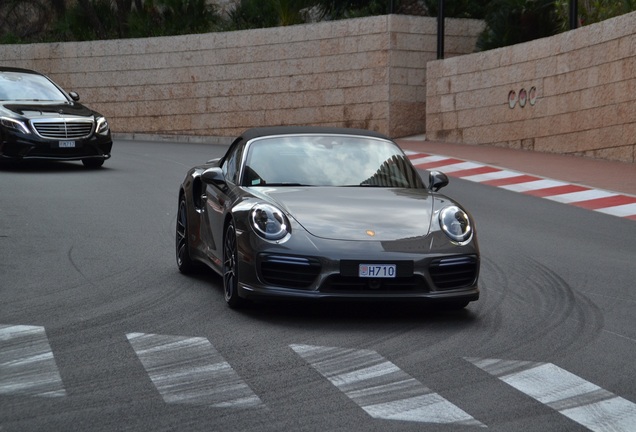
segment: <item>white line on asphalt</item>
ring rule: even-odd
[[[554,409],[563,415],[595,432],[633,432],[636,428],[636,404],[635,404],[550,363],[492,359],[466,358],[466,360],[532,398]]]
[[[598,212],[600,212],[616,216],[623,217],[629,216],[636,215],[636,203],[630,203],[632,204],[627,204],[597,209]]]
[[[459,171],[483,167],[483,165],[471,162],[461,162],[439,167],[443,172],[447,174],[452,173]]]
[[[441,161],[442,160],[447,160],[450,158],[446,156],[440,156],[432,155],[430,156],[425,156],[420,158],[414,159],[411,160],[411,163],[416,166],[419,165],[424,164]]]
[[[17,394],[33,396],[54,397],[66,396],[66,392],[47,338],[44,327],[23,325],[0,325],[0,394]]]
[[[449,174],[463,170],[486,167],[494,169],[495,171],[467,176],[460,176],[461,179],[477,183],[481,183],[496,180],[523,176],[528,174],[468,161],[462,161],[446,155],[432,155],[405,149],[405,154],[412,157],[411,161],[416,167],[433,162],[448,160],[448,164],[439,166],[435,168]],[[571,204],[594,199],[626,196],[617,193],[586,187],[586,190],[582,191],[543,196],[543,198],[566,204]],[[575,186],[572,184],[546,178],[512,184],[503,184],[498,186],[499,188],[522,193],[563,186]],[[633,218],[636,214],[636,203],[625,204],[593,209],[595,211],[615,216]]]
[[[565,186],[570,184],[554,180],[544,179],[515,184],[501,186],[501,188],[517,192],[523,192],[532,191],[550,188],[554,187]]]
[[[289,346],[316,370],[372,417],[391,420],[478,426],[485,427],[485,425],[425,386],[374,351],[293,344]]]
[[[204,405],[227,408],[248,408],[259,407],[263,405],[258,397],[223,358],[206,338],[161,335],[138,333],[128,333],[127,337],[150,378],[166,403],[178,403]]]
[[[474,182],[484,182],[492,180],[496,180],[521,176],[526,174],[513,171],[501,170],[502,171],[497,171],[489,173],[481,174],[470,176],[462,177],[463,180]]]
[[[618,194],[601,190],[593,189],[583,191],[564,194],[545,197],[548,199],[559,202],[564,203],[571,203],[585,201],[595,199],[617,196]]]

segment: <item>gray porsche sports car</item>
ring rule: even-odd
[[[232,307],[238,307],[249,299],[282,297],[304,299],[381,300],[420,300],[435,301],[450,307],[462,308],[479,297],[478,282],[480,259],[473,218],[460,205],[437,191],[448,183],[448,178],[441,172],[430,172],[428,185],[424,184],[416,170],[396,143],[381,134],[364,130],[315,127],[268,127],[248,130],[235,139],[223,157],[190,169],[180,187],[176,228],[176,259],[180,272],[187,273],[203,262],[222,276],[226,302]]]

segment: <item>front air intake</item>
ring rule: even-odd
[[[289,288],[306,288],[313,284],[320,273],[321,269],[321,263],[316,259],[282,255],[272,255],[266,254],[260,256],[260,276],[265,284],[275,286]]]
[[[456,257],[437,259],[431,262],[429,267],[430,275],[435,286],[439,289],[452,289],[461,288],[473,285],[476,281],[479,269],[479,259],[475,256],[463,256]]]

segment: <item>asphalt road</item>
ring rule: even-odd
[[[0,431],[480,431],[636,431],[636,222],[478,184],[455,180],[443,191],[463,203],[475,216],[482,253],[481,300],[458,312],[399,306],[259,304],[237,313],[224,304],[220,278],[207,271],[191,278],[178,273],[174,258],[174,234],[178,186],[190,166],[223,154],[223,146],[117,141],[103,170],[85,170],[80,163],[28,164],[19,168],[0,165]]]

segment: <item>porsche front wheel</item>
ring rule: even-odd
[[[230,222],[227,227],[224,238],[223,259],[223,280],[225,301],[232,308],[238,308],[244,303],[243,299],[239,297],[238,290],[238,254],[236,232],[233,222]]]
[[[192,272],[195,265],[191,258],[189,253],[188,236],[187,208],[186,205],[185,198],[182,197],[179,202],[176,225],[176,232],[175,236],[176,244],[176,257],[177,265],[180,271],[185,274]]]

